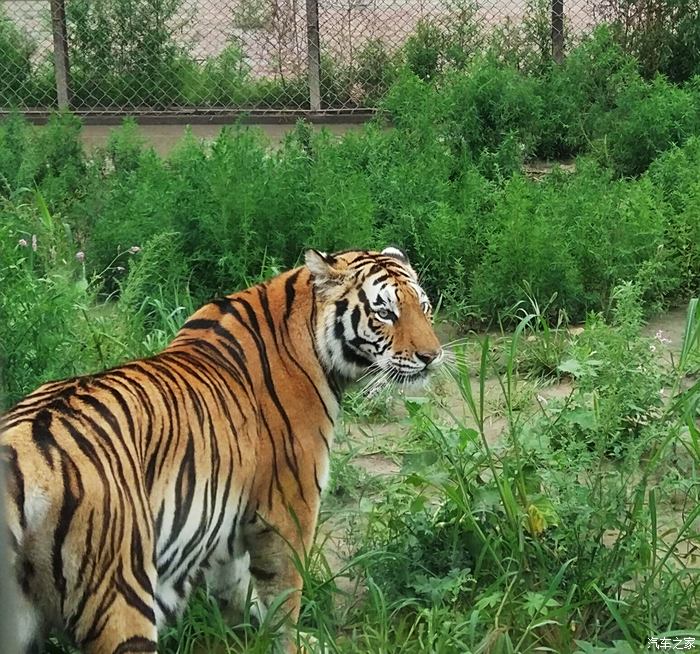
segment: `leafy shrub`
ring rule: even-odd
[[[665,2],[648,2],[640,4],[629,0],[615,0],[614,2],[602,3],[603,17],[614,26],[616,38],[625,50],[636,57],[644,74],[648,77],[652,77],[660,71],[676,81],[683,81],[700,71],[700,34],[697,18],[700,13],[700,3],[696,0],[672,0]]]
[[[519,159],[532,154],[537,138],[537,131],[543,110],[542,101],[538,94],[536,83],[530,78],[521,75],[515,69],[504,67],[489,59],[482,59],[470,66],[467,73],[452,76],[446,83],[445,100],[447,107],[447,113],[445,130],[456,157],[469,156],[476,158],[482,151],[497,152],[511,137],[519,150]]]
[[[0,106],[10,107],[18,105],[23,101],[26,90],[26,86],[31,80],[31,59],[35,46],[24,32],[19,29],[7,15],[3,6],[0,10],[0,72],[3,82],[0,92]]]
[[[308,237],[311,242],[328,244],[329,250],[341,250],[347,248],[349,243],[356,242],[361,247],[370,247],[375,233],[374,218],[375,208],[367,180],[361,173],[352,170],[340,152],[332,148],[320,147],[310,179],[310,196],[313,221],[309,228]]]
[[[556,293],[554,310],[564,307],[574,316],[582,312],[583,282],[576,261],[576,245],[568,239],[566,218],[550,211],[546,203],[541,202],[541,190],[516,176],[506,184],[500,201],[494,208],[491,218],[494,226],[489,235],[482,261],[475,271],[472,279],[471,298],[480,314],[495,316],[499,310],[507,310],[525,298],[523,283],[529,284],[533,297],[543,304]]]
[[[602,141],[597,144],[598,155],[608,160],[617,174],[624,176],[638,175],[647,169],[650,163],[661,153],[675,145],[680,145],[700,130],[700,96],[674,86],[661,77],[657,77],[648,85],[640,80],[627,86],[617,99],[617,106],[606,118],[607,124]]]
[[[441,72],[443,63],[442,58],[445,36],[438,26],[426,21],[422,21],[417,24],[415,33],[409,36],[403,48],[406,64],[409,70],[421,79],[426,81],[434,78]]]
[[[551,3],[546,0],[526,0],[524,13],[521,21],[515,22],[509,17],[500,25],[495,28],[487,43],[487,50],[491,56],[511,67],[515,68],[529,74],[539,75],[546,74],[552,65]]]
[[[30,179],[24,164],[29,146],[29,142],[33,135],[27,122],[18,114],[13,114],[0,124],[0,196],[8,197],[21,188],[26,186]]]
[[[161,159],[150,149],[141,152],[138,156],[138,165],[132,168],[118,168],[91,194],[84,199],[77,211],[85,216],[84,221],[87,225],[86,250],[90,270],[95,274],[106,274],[110,291],[114,287],[109,281],[116,270],[114,266],[125,264],[121,260],[132,246],[141,246],[144,242],[157,234],[172,228],[173,204],[172,182]]]
[[[66,113],[52,115],[46,126],[39,130],[30,128],[22,117],[12,116],[0,125],[0,142],[3,146],[0,156],[0,174],[3,178],[5,189],[0,186],[0,194],[24,193],[36,186],[40,186],[47,203],[59,205],[72,203],[85,184],[86,161],[80,138],[81,122],[77,117]]]
[[[477,18],[477,4],[471,0],[449,0],[445,5],[445,15],[439,20],[422,20],[417,23],[415,30],[406,40],[400,52],[400,58],[409,71],[425,81],[434,80],[442,73],[448,70],[460,69],[466,65],[479,50],[483,44],[483,27]]]
[[[234,104],[245,106],[248,104],[253,87],[253,83],[249,76],[250,68],[246,62],[244,53],[239,45],[231,42],[218,56],[207,60],[201,70],[194,67],[191,74],[192,80],[189,84],[189,101],[195,104],[200,103],[209,103],[215,106]]]
[[[644,82],[608,31],[600,30],[571,55],[563,66],[536,80],[491,56],[471,61],[462,72],[450,71],[435,85],[403,69],[383,102],[384,114],[364,129],[338,139],[300,124],[277,150],[257,131],[238,127],[224,132],[213,143],[203,144],[189,134],[166,160],[146,148],[135,124],[128,123],[111,137],[106,148],[88,161],[79,145],[79,122],[61,115],[40,131],[15,118],[0,125],[0,171],[5,197],[22,197],[37,184],[51,210],[62,216],[87,254],[88,272],[104,276],[108,294],[118,289],[126,274],[115,269],[133,260],[122,253],[164,232],[179,233],[194,295],[200,298],[231,291],[259,278],[262,270],[295,266],[304,247],[341,248],[360,245],[377,248],[393,242],[407,250],[433,296],[442,294],[460,318],[490,319],[504,314],[525,297],[526,283],[541,306],[553,297],[552,316],[565,309],[573,321],[608,306],[611,289],[623,280],[635,280],[644,290],[647,307],[657,307],[691,293],[698,278],[695,183],[690,173],[681,175],[681,155],[658,167],[658,172],[637,180],[614,179],[643,170],[654,156],[697,131],[694,114],[700,94],[693,82],[680,89],[661,79]],[[555,172],[536,182],[517,174],[524,158],[546,150],[582,148],[592,140],[598,165],[581,158],[573,175]],[[554,88],[575,90],[582,107],[561,103],[553,124],[576,123],[580,126],[554,139],[544,136],[550,120],[545,101]],[[691,147],[682,157],[691,172],[696,164]],[[387,129],[383,118],[390,115],[394,128]],[[683,192],[670,190],[676,177]]]
[[[357,54],[352,76],[354,84],[362,86],[362,105],[373,106],[380,102],[397,76],[396,65],[382,41],[370,39],[362,47]]]
[[[573,155],[589,149],[590,144],[600,133],[601,123],[609,112],[617,106],[619,97],[628,85],[638,80],[637,63],[615,40],[611,29],[604,25],[597,28],[574,49],[568,53],[562,65],[550,66],[545,72],[540,83],[540,91],[545,109],[541,117],[541,127],[537,151],[540,156],[547,158]]]
[[[443,201],[428,205],[417,217],[417,230],[414,248],[427,289],[433,297],[444,296],[446,307],[463,316],[470,311],[469,292],[472,274],[481,261],[492,227],[490,220],[494,188],[475,168],[466,168],[455,183],[458,187],[458,196],[449,203]]]
[[[178,14],[182,0],[101,0],[97,2],[78,0],[67,5],[68,29],[71,35],[71,65],[73,100],[78,106],[143,105],[167,105],[180,99],[180,48],[176,45],[175,36],[179,29]]]
[[[473,275],[471,296],[480,313],[497,314],[526,299],[524,284],[528,284],[533,298],[543,306],[555,295],[551,308],[555,313],[564,308],[572,320],[582,319],[588,311],[607,306],[609,295],[614,286],[625,280],[636,279],[645,286],[648,301],[658,300],[670,293],[679,283],[673,260],[661,246],[665,238],[666,221],[664,204],[660,195],[649,181],[636,182],[612,181],[607,171],[581,161],[580,170],[574,175],[554,174],[539,185],[515,177],[505,186],[501,200],[495,205],[491,219],[493,226],[482,262]]]
[[[182,243],[179,234],[168,232],[162,232],[147,240],[142,247],[134,248],[128,274],[123,283],[119,299],[120,307],[128,311],[138,311],[150,298],[158,298],[164,290],[177,292],[187,287],[187,270],[182,252]]]
[[[670,28],[666,32],[662,46],[662,55],[658,70],[672,81],[681,82],[688,80],[693,76],[700,75],[700,25],[697,19],[700,14],[700,4],[695,0],[676,0],[668,3],[673,13],[668,23]]]
[[[140,134],[138,124],[132,119],[128,118],[123,121],[120,129],[111,131],[108,138],[106,148],[106,153],[112,166],[120,173],[135,171],[138,167],[141,159],[142,154],[146,146],[146,139]]]
[[[444,86],[437,88],[416,77],[404,73],[388,94],[383,105],[397,128],[408,129],[425,144],[435,139],[446,144],[452,152],[455,168],[468,162],[476,163],[487,176],[493,178],[506,177],[520,166],[524,158],[533,153],[538,137],[538,122],[543,108],[535,81],[521,75],[514,69],[504,67],[493,60],[483,59],[470,64],[465,73],[451,73],[445,76]]]
[[[654,162],[649,171],[649,176],[652,181],[661,191],[671,210],[667,211],[668,223],[666,230],[666,245],[668,249],[668,256],[678,274],[678,282],[675,294],[671,288],[668,294],[673,300],[675,296],[686,299],[700,287],[700,181],[697,176],[697,171],[700,164],[700,139],[694,137],[681,148],[672,148]]]
[[[607,324],[597,315],[590,316],[583,331],[573,345],[569,359],[562,364],[561,369],[572,374],[577,382],[576,393],[562,415],[562,424],[568,425],[577,440],[586,442],[590,447],[601,447],[604,454],[620,456],[623,448],[639,440],[644,430],[661,416],[663,408],[663,388],[668,378],[658,366],[654,353],[657,345],[652,340],[641,337],[642,319],[642,289],[633,284],[623,284],[615,289],[613,296],[614,305],[611,324]]]
[[[94,292],[88,288],[75,254],[68,227],[50,215],[39,197],[35,203],[17,206],[5,201],[0,208],[0,351],[0,401],[2,408],[10,406],[41,383],[53,379],[73,375],[96,363],[96,352],[92,350],[86,312],[94,300]]]

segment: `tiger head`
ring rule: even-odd
[[[354,380],[374,370],[388,383],[419,384],[443,361],[443,350],[432,326],[431,304],[405,254],[396,248],[387,248],[381,252],[351,251],[327,254],[312,249],[305,254],[306,266],[310,271],[318,299],[317,318],[317,338],[320,357],[328,370],[348,381]]]

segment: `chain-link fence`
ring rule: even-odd
[[[82,113],[159,113],[206,114],[248,112],[348,112],[372,109],[394,79],[400,66],[406,63],[426,77],[453,63],[459,63],[491,46],[498,39],[509,48],[525,44],[559,60],[568,43],[591,29],[608,1],[592,0],[0,0],[0,110],[45,111],[63,105]]]

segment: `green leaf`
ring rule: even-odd
[[[581,376],[583,369],[578,361],[574,359],[569,359],[562,362],[558,367],[558,371],[569,374],[576,378]]]

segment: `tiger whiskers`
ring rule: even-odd
[[[358,383],[365,379],[369,376],[377,372],[382,370],[382,369],[379,363],[376,361],[369,365],[367,369],[356,381]]]
[[[452,348],[469,343],[474,341],[474,336],[465,336],[453,340],[443,344],[442,345],[443,350],[447,351],[450,348]]]
[[[391,379],[393,372],[392,368],[387,369],[379,368],[379,374],[368,383],[362,390],[362,394],[369,399],[376,397],[380,392],[391,385]]]

